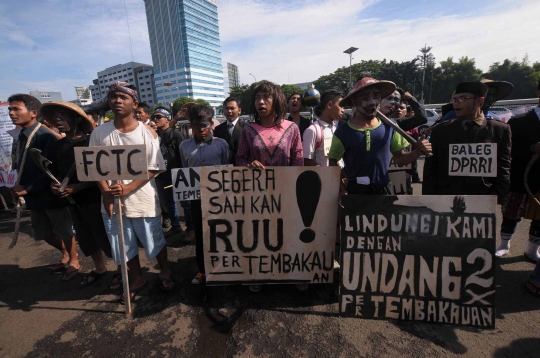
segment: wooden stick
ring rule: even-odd
[[[378,110],[377,111],[377,115],[378,114],[380,119],[384,122],[391,127],[403,137],[411,144],[416,145],[417,141],[413,138],[400,127],[395,123]],[[422,152],[426,157],[430,157],[434,155],[430,152]]]
[[[119,251],[121,258],[121,268],[123,287],[125,307],[126,307],[126,314],[129,315],[132,313],[131,303],[131,299],[129,287],[129,280],[127,267],[125,243],[123,229],[122,211],[121,198],[117,198],[119,199],[115,199],[116,213],[117,227],[119,231],[118,239]]]

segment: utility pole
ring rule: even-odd
[[[349,54],[350,58],[350,74],[349,85],[349,89],[352,89],[353,85],[352,78],[352,53],[353,53],[359,49],[351,46],[350,48],[344,51],[344,53]]]

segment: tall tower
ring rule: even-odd
[[[224,99],[223,76],[217,7],[215,0],[145,0],[145,5],[154,71],[154,76],[157,102],[166,104],[173,101],[179,97],[201,98],[207,101],[214,107],[221,105]]]

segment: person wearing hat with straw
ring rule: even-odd
[[[453,99],[453,105],[457,118],[438,125],[432,130],[430,139],[433,149],[433,156],[426,158],[424,166],[422,195],[496,195],[500,204],[510,187],[510,167],[511,131],[508,125],[499,121],[487,120],[482,111],[485,99],[488,92],[488,86],[480,82],[462,82],[457,85]],[[493,143],[497,144],[496,161],[496,177],[470,176],[449,176],[450,144],[470,144],[472,143]]]
[[[73,235],[72,225],[67,202],[56,197],[49,188],[50,181],[35,162],[30,158],[29,149],[38,148],[45,157],[49,156],[52,148],[57,139],[52,133],[37,121],[41,106],[41,102],[32,96],[25,94],[14,94],[8,98],[9,106],[9,115],[15,125],[22,126],[16,150],[17,154],[17,159],[14,165],[18,172],[17,184],[11,189],[15,199],[20,202],[23,197],[30,212],[33,236],[36,241],[43,240],[61,252],[62,256],[61,261],[48,267],[55,272],[63,272],[69,267],[69,274],[63,278],[73,278],[78,272],[80,265],[77,255],[75,239]]]
[[[103,254],[112,259],[111,249],[101,215],[101,197],[99,189],[94,182],[79,182],[75,170],[75,160],[74,147],[85,147],[89,140],[90,133],[95,125],[78,105],[68,102],[51,102],[41,105],[41,116],[66,136],[54,143],[49,159],[52,163],[49,167],[59,180],[69,177],[65,190],[60,191],[60,184],[52,183],[52,192],[61,198],[71,197],[75,203],[68,207],[79,246],[85,256],[91,256],[94,263],[95,268],[81,280],[79,287],[83,288],[93,284],[104,277],[107,271]],[[65,275],[70,275],[66,279],[75,275],[75,270],[70,274],[69,267]]]
[[[431,144],[425,140],[419,140],[416,150],[406,153],[402,150],[410,144],[405,139],[391,127],[376,116],[381,103],[381,99],[390,96],[396,89],[396,85],[389,81],[380,81],[367,76],[359,79],[352,90],[340,102],[340,106],[352,106],[355,111],[352,119],[336,129],[328,154],[330,166],[337,166],[339,161],[343,158],[347,180],[346,188],[342,192],[355,195],[386,195],[391,193],[388,171],[391,154],[398,165],[405,165],[412,162],[425,152],[431,152]]]
[[[139,145],[143,143],[146,147],[148,179],[132,180],[122,180],[114,184],[110,181],[99,181],[98,185],[102,195],[102,216],[109,239],[114,259],[117,265],[121,263],[117,222],[113,217],[114,198],[120,199],[123,207],[123,223],[126,257],[131,279],[129,286],[131,300],[144,287],[146,283],[139,260],[137,242],[140,241],[149,260],[156,258],[160,269],[158,276],[159,287],[163,290],[169,291],[175,288],[167,257],[167,250],[162,228],[160,207],[154,177],[166,170],[165,163],[159,147],[159,142],[156,135],[142,123],[135,119],[134,112],[138,104],[138,95],[135,87],[125,82],[116,82],[109,87],[108,98],[109,105],[116,118],[96,128],[92,133],[89,146]],[[123,294],[119,299],[119,303],[124,303]]]
[[[502,208],[503,220],[501,226],[501,243],[495,253],[496,257],[501,257],[509,253],[510,247],[510,242],[519,222],[523,218],[531,220],[529,231],[529,244],[523,255],[529,260],[540,262],[540,256],[538,251],[540,246],[540,206],[538,202],[540,198],[540,161],[532,159],[534,155],[540,152],[540,81],[537,90],[537,96],[539,100],[538,106],[527,113],[511,118],[508,123],[512,132],[512,159],[510,171],[511,190],[506,197]],[[540,297],[540,265],[537,274],[536,295]]]

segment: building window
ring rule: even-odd
[[[48,93],[41,93],[41,97],[44,98],[51,98],[50,94]]]

